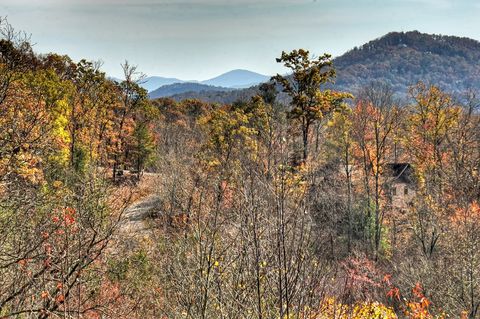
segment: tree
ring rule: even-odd
[[[409,89],[414,102],[410,109],[408,121],[408,138],[404,140],[404,144],[414,166],[418,184],[418,195],[413,207],[417,217],[412,219],[415,234],[420,243],[425,256],[431,256],[434,252],[443,229],[442,224],[445,219],[442,215],[446,213],[444,181],[444,170],[451,165],[451,151],[447,146],[447,139],[457,124],[460,114],[460,110],[455,104],[452,97],[435,86],[428,86],[421,82]]]
[[[132,139],[132,135],[135,129],[135,112],[140,112],[146,109],[149,104],[146,90],[140,87],[138,83],[145,77],[137,72],[137,67],[129,64],[127,60],[122,66],[125,80],[118,84],[120,104],[115,114],[116,118],[115,125],[115,137],[113,157],[113,163],[112,178],[115,182],[117,176],[116,175],[122,159],[126,162],[129,156],[128,151],[128,144]]]
[[[341,169],[344,173],[345,177],[345,182],[347,190],[347,203],[346,207],[347,215],[347,244],[348,252],[350,253],[352,249],[353,225],[354,221],[353,220],[353,181],[352,176],[354,164],[353,152],[354,146],[354,142],[351,131],[352,131],[353,122],[352,109],[345,105],[343,107],[339,108],[335,111],[329,124],[330,132],[329,143],[330,141],[330,146],[334,148],[334,156],[338,156],[338,160],[341,164]]]
[[[289,113],[291,118],[299,121],[302,133],[303,149],[302,156],[305,163],[309,153],[309,135],[312,124],[323,119],[324,117],[341,104],[344,99],[352,97],[350,94],[328,90],[321,90],[322,86],[333,81],[335,74],[332,64],[331,55],[325,54],[316,59],[311,60],[309,56],[309,51],[298,49],[289,53],[283,52],[280,58],[276,58],[278,63],[283,63],[285,67],[289,68],[292,72],[291,77],[285,77],[279,74],[271,78],[283,87],[283,91],[291,97],[291,102],[292,108]]]

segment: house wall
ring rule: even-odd
[[[412,187],[408,184],[404,183],[395,183],[392,185],[392,203],[391,201],[392,208],[397,209],[407,209],[412,202],[415,196],[415,190],[411,188]],[[405,190],[407,190],[407,194],[405,194]],[[395,188],[394,192],[393,188]]]

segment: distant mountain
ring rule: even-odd
[[[148,94],[151,99],[171,96],[179,94],[186,94],[187,92],[191,92],[195,93],[202,94],[209,92],[226,92],[234,90],[233,88],[220,87],[208,85],[197,83],[185,82],[187,83],[178,83],[167,85],[162,86]]]
[[[185,82],[185,81],[175,78],[168,78],[157,76],[152,76],[146,78],[140,82],[140,86],[144,88],[149,92],[153,91],[162,86],[177,83],[181,83]]]
[[[218,76],[211,79],[200,82],[203,84],[231,88],[247,88],[256,85],[260,83],[267,82],[271,77],[256,73],[251,71],[238,69],[239,70],[233,70]]]
[[[355,94],[362,86],[375,81],[386,83],[392,86],[396,93],[401,96],[406,96],[409,86],[416,84],[420,80],[430,84],[434,84],[449,92],[456,93],[471,89],[480,90],[480,42],[472,39],[450,36],[432,35],[414,31],[410,32],[393,32],[349,51],[343,55],[334,59],[334,64],[337,74],[335,89],[348,91]],[[236,98],[247,99],[258,92],[258,88],[254,87],[248,89],[213,95],[209,92],[195,94],[197,98],[212,102],[223,103],[228,103]],[[186,95],[178,94],[172,97],[181,101]]]
[[[199,82],[195,81],[186,81],[175,78],[168,78],[156,76],[149,77],[143,80],[140,85],[152,94],[150,95],[156,97],[160,95],[163,97],[166,96],[188,92],[196,93],[201,92],[223,91],[228,92],[232,89],[247,88],[269,80],[270,77],[261,74],[246,70],[233,70],[211,79]],[[169,86],[173,84],[184,84],[182,85]],[[169,87],[162,88],[162,87],[167,86]],[[156,94],[152,92],[157,91]]]

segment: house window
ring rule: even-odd
[[[408,195],[408,188],[409,187],[405,186],[404,191],[404,195]]]
[[[393,186],[391,192],[393,196],[396,196],[397,195],[397,191],[395,186]]]

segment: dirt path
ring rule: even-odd
[[[116,238],[117,244],[127,249],[133,249],[137,247],[142,240],[152,236],[152,228],[149,224],[152,215],[158,213],[160,198],[154,194],[139,200],[125,210],[122,221],[117,232]]]
[[[124,214],[124,221],[120,229],[121,232],[134,233],[140,233],[148,230],[149,228],[146,222],[153,214],[157,213],[160,202],[159,196],[152,195],[148,197],[143,199],[133,204],[128,208],[127,208]]]

